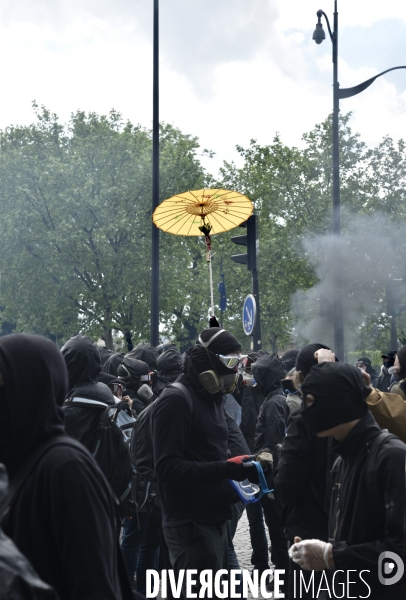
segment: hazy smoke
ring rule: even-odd
[[[375,214],[371,216],[354,216],[347,220],[346,230],[339,239],[330,234],[306,239],[303,244],[305,254],[315,269],[319,282],[307,292],[297,292],[292,299],[292,307],[295,318],[294,333],[299,342],[320,342],[333,346],[333,303],[335,295],[341,290],[343,298],[343,308],[345,332],[345,342],[347,350],[356,349],[360,328],[369,316],[387,313],[386,296],[386,284],[389,278],[403,278],[406,273],[406,238],[403,224],[397,224],[390,220],[386,214]],[[337,278],[339,278],[339,290],[337,288]]]

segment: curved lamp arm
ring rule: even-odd
[[[399,69],[405,69],[406,66],[399,66],[397,67],[391,68],[356,86],[349,88],[345,88],[339,89],[338,93],[339,95],[339,99],[343,99],[351,97],[356,95],[360,93],[370,86],[377,78],[391,71]]]
[[[324,16],[326,21],[330,37],[332,42],[336,41],[335,40],[335,36],[331,29],[328,17],[324,11],[320,10],[319,9],[316,13],[320,23],[321,16]]]

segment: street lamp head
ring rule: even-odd
[[[316,25],[316,28],[313,34],[312,38],[317,44],[321,44],[322,41],[325,40],[325,33],[323,29],[322,22],[321,24],[320,19],[319,17],[319,21]]]

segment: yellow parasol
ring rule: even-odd
[[[212,312],[214,316],[214,305],[211,255],[211,235],[225,232],[236,227],[248,219],[253,211],[253,204],[248,198],[239,192],[220,189],[203,189],[192,191],[188,191],[165,200],[156,208],[153,214],[153,221],[156,226],[163,231],[174,235],[195,236],[205,235],[206,259],[209,264],[210,278],[211,304]]]

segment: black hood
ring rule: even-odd
[[[368,406],[366,400],[371,391],[365,384],[364,378],[358,368],[348,364],[324,362],[313,366],[301,387],[304,400],[308,394],[314,397],[314,403],[310,406],[302,409],[302,414],[309,436],[326,431],[338,425],[362,418],[368,411]]]
[[[176,350],[172,348],[162,353],[158,358],[156,362],[156,367],[159,374],[165,378],[169,376],[175,378],[181,374],[183,367],[183,358]]]
[[[177,351],[177,349],[176,345],[172,342],[166,342],[162,344],[161,344],[156,347],[156,350],[159,356],[165,352],[170,349]]]
[[[275,353],[271,355],[264,355],[258,358],[256,362],[251,365],[251,370],[257,384],[257,386],[264,396],[266,396],[274,390],[281,386],[281,382],[286,373],[283,363]]]
[[[296,366],[296,362],[297,356],[298,356],[300,351],[297,349],[291,349],[284,353],[284,354],[281,359],[285,367],[287,373],[288,372]]]
[[[319,343],[315,343],[306,346],[300,351],[297,357],[296,362],[296,371],[301,372],[304,378],[308,375],[312,367],[318,364],[318,362],[314,355],[317,350],[324,349],[330,349],[329,347]]]
[[[78,334],[68,340],[61,350],[62,355],[64,359],[68,370],[69,382],[69,392],[80,384],[97,382],[98,376],[101,370],[101,361],[99,352],[97,346],[89,337]]]
[[[109,357],[103,366],[101,370],[102,372],[107,373],[113,375],[117,378],[117,370],[124,357],[124,354],[114,353],[109,356]]]
[[[132,390],[136,392],[140,386],[140,378],[142,375],[146,375],[150,372],[150,368],[145,362],[132,358],[128,355],[126,355],[119,366],[117,372],[118,378],[124,382],[126,389]]]
[[[99,355],[100,355],[102,367],[104,365],[107,360],[114,352],[108,348],[104,346],[98,346]]]
[[[150,370],[156,370],[156,361],[158,357],[158,353],[156,349],[152,345],[148,343],[140,343],[130,352],[125,356],[130,358],[135,359],[142,361],[148,365]]]
[[[57,347],[49,340],[40,336],[21,334],[13,334],[0,338],[0,372],[5,385],[0,388],[0,461],[8,468],[11,479],[15,470],[35,449],[52,436],[64,434],[62,405],[67,395],[68,387],[68,377],[65,363]]]

